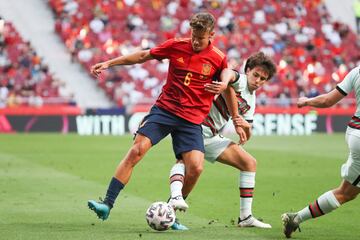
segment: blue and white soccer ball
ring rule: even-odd
[[[149,226],[153,229],[159,231],[164,231],[168,229],[174,224],[175,220],[175,212],[172,206],[165,202],[155,202],[150,205],[146,212],[146,219]]]

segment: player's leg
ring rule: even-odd
[[[258,220],[253,216],[252,211],[253,194],[255,186],[256,160],[252,155],[247,152],[241,147],[235,143],[231,142],[221,153],[217,158],[216,161],[220,162],[227,165],[234,167],[240,170],[239,182],[240,200],[240,214],[238,224],[239,227],[252,227],[267,228],[271,228],[271,224],[264,223]],[[222,141],[227,141],[224,137]],[[206,144],[206,150],[207,152],[208,147]],[[220,146],[219,142],[217,145]]]
[[[151,140],[147,137],[141,134],[137,134],[134,143],[124,158],[117,167],[115,173],[115,178],[122,182],[124,185],[127,184],[131,176],[133,169],[138,162],[142,159],[147,152],[152,146]]]
[[[187,152],[182,154],[183,159],[185,166],[185,171],[186,173],[184,181],[184,185],[182,190],[183,196],[187,197],[190,193],[194,187],[203,170],[204,157],[204,153],[200,151],[196,150],[192,150],[194,151]]]
[[[182,194],[182,190],[184,182],[185,174],[185,165],[183,161],[182,160],[178,160],[176,164],[171,168],[169,180],[170,180],[170,192],[171,194],[169,199],[168,202],[175,210],[185,211],[188,207],[188,206],[185,201]]]
[[[182,190],[184,182],[185,172],[185,166],[182,160],[177,160],[177,161],[174,165],[170,171],[170,189],[171,195],[168,201],[168,202],[175,210],[183,210],[185,211],[188,207],[188,206],[184,199],[182,194]],[[182,230],[187,230],[189,229],[185,225],[181,224],[178,218],[176,218],[174,224],[170,227],[172,228],[170,229],[184,231]]]
[[[360,190],[360,137],[352,134],[347,134],[347,140],[350,151],[348,159],[346,163],[342,165],[341,172],[342,178],[344,179],[339,187],[327,192],[322,195],[311,204],[300,211],[294,214],[290,214],[290,216],[294,216],[293,222],[298,225],[302,222],[307,220],[313,218],[319,217],[331,212],[343,204],[354,199],[359,194]],[[290,230],[287,235],[291,236]],[[284,218],[287,219],[286,215],[283,215]]]
[[[187,210],[188,206],[184,200],[183,196],[187,197],[195,185],[203,169],[203,164],[204,154],[200,151],[194,150],[189,152],[183,153],[182,156],[184,162],[186,175],[185,174],[184,185],[180,187],[179,184],[176,188],[178,193],[180,193],[182,187],[182,195],[177,195],[176,197],[169,200],[169,204],[173,206],[175,210],[176,209]],[[179,219],[176,219],[174,224],[170,227],[174,230],[187,230],[189,228],[179,222]]]
[[[172,134],[173,146],[175,154],[177,159],[181,159],[184,165],[178,168],[171,173],[181,175],[185,175],[184,182],[183,184],[171,184],[172,195],[177,195],[176,199],[170,199],[169,202],[175,209],[185,209],[188,207],[184,200],[189,194],[195,185],[201,173],[203,168],[204,154],[204,149],[202,133],[201,126],[187,123],[183,122]],[[175,230],[187,230],[188,228],[180,223],[177,218],[174,225],[171,228]],[[179,195],[181,192],[183,195]],[[184,198],[181,196],[185,196]]]
[[[312,203],[296,213],[286,213],[282,215],[282,218],[284,226],[284,233],[287,238],[290,238],[293,232],[299,228],[300,223],[313,218],[320,217],[331,212],[343,204],[356,198],[360,191],[360,132],[357,130],[348,128],[346,135],[346,140],[350,151],[348,159],[341,169],[341,177],[344,179],[339,187],[323,194]]]
[[[204,142],[202,134],[202,129],[200,125],[190,123],[186,121],[181,121],[179,125],[176,130],[171,133],[173,146],[175,154],[176,159],[182,160],[185,166],[185,170],[186,174],[184,180],[184,184],[182,190],[183,196],[187,197],[196,183],[203,169],[204,155],[205,150],[204,147]]]
[[[337,208],[341,205],[356,198],[360,191],[360,188],[352,185],[352,184],[345,180],[343,180],[341,184],[338,188],[334,189],[323,194],[311,204],[303,209],[297,213],[297,215],[294,220],[296,222],[299,224],[309,219],[319,217],[329,213]]]
[[[171,170],[170,183],[171,197],[168,204],[172,205],[175,210],[183,210],[185,211],[188,207],[183,198],[188,196],[195,185],[203,169],[203,164],[204,154],[200,151],[194,150],[189,152],[183,153],[182,156],[183,160],[180,162],[175,164]]]
[[[89,199],[88,204],[89,208],[95,212],[100,219],[105,220],[108,218],[110,211],[114,204],[114,203],[120,192],[128,182],[135,166],[144,156],[151,147],[156,144],[162,139],[170,133],[172,127],[167,124],[171,124],[172,119],[168,115],[160,114],[161,108],[153,107],[149,115],[145,117],[138,130],[133,144],[116,169],[114,176],[111,180],[107,190],[105,199],[98,202]]]
[[[359,194],[360,190],[359,188],[352,185],[348,182],[345,179],[338,188],[327,192],[318,197],[314,202],[305,207],[301,210],[295,213],[285,213],[282,215],[282,219],[284,226],[284,233],[287,238],[290,238],[293,232],[295,232],[299,227],[301,223],[310,219],[320,217],[331,212],[336,209],[342,204],[355,198]]]
[[[152,145],[150,139],[145,136],[138,134],[135,139],[134,143],[118,166],[113,177],[110,182],[107,190],[106,195],[104,200],[99,202],[93,200],[89,200],[88,203],[89,208],[95,212],[100,219],[105,220],[108,218],[110,211],[114,204],[116,199],[121,191],[128,182],[132,173],[133,169],[138,162],[142,159],[146,152],[150,149]]]

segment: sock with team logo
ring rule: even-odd
[[[294,220],[300,223],[307,220],[311,218],[316,218],[328,213],[329,213],[334,210],[340,206],[340,204],[331,190],[322,195],[312,203],[311,204],[300,211],[299,211],[297,216]]]
[[[172,168],[170,171],[170,182],[171,198],[174,198],[178,196],[182,196],[182,190],[184,181],[185,171],[185,165],[182,163],[176,163]]]
[[[255,184],[255,172],[241,171],[240,172],[239,186],[240,194],[240,219],[242,220],[246,218],[250,215],[252,215],[252,207],[253,195]]]

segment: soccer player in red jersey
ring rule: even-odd
[[[204,154],[204,147],[202,135],[201,124],[209,112],[214,95],[223,91],[227,88],[228,82],[216,82],[215,79],[221,79],[221,71],[227,67],[227,57],[211,43],[214,32],[215,19],[210,13],[197,13],[190,19],[191,33],[191,38],[185,39],[171,39],[152,49],[140,51],[96,64],[91,68],[91,72],[96,76],[106,69],[116,65],[130,65],[144,62],[153,59],[161,60],[167,58],[169,62],[168,77],[160,95],[149,113],[144,119],[137,131],[133,145],[118,166],[108,188],[105,199],[99,202],[88,200],[88,207],[95,212],[100,219],[104,220],[108,218],[111,209],[119,193],[128,182],[135,166],[144,156],[150,148],[169,134],[172,136],[173,149],[176,157],[184,161],[187,174],[185,180],[188,192],[193,188],[203,168]]]

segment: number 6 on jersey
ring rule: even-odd
[[[188,86],[189,85],[190,85],[192,74],[191,72],[188,72],[185,77],[184,81],[184,85]]]

